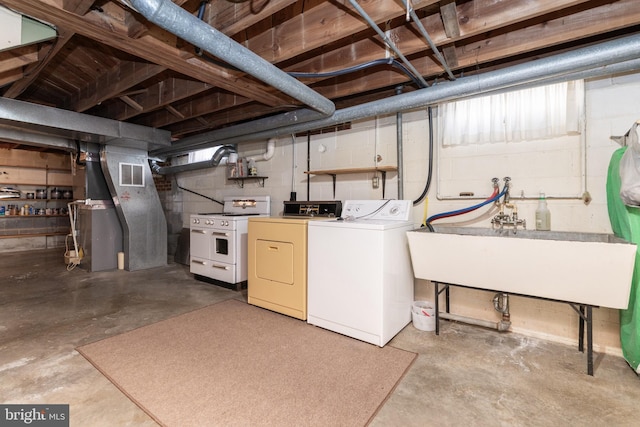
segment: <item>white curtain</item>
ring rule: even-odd
[[[582,80],[578,80],[463,100],[438,105],[438,121],[442,145],[445,146],[499,142],[512,142],[550,138],[579,133],[581,128],[580,121],[583,115],[584,101],[584,85]]]

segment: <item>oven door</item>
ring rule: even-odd
[[[203,259],[211,259],[211,238],[210,234],[212,231],[205,228],[201,228],[193,226],[192,225],[190,233],[190,252],[192,256]]]
[[[234,230],[216,229],[210,231],[210,246],[209,250],[210,255],[209,259],[221,263],[232,264],[236,264],[237,261],[236,256],[236,234]]]

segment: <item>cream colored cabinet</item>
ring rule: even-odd
[[[248,219],[248,303],[303,320],[307,318],[307,229],[308,219],[301,219],[274,217],[257,217]]]

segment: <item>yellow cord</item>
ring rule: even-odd
[[[427,213],[428,209],[428,197],[425,197],[424,210],[422,222],[422,226],[426,226]]]

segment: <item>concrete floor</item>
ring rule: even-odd
[[[246,300],[246,294],[193,280],[186,266],[171,263],[166,267],[136,272],[121,271],[88,273],[81,269],[66,271],[60,249],[34,252],[3,254],[0,262],[0,403],[70,404],[71,426],[156,426],[152,420],[74,350],[78,346],[231,298]],[[640,403],[640,380],[622,358],[596,353],[595,376],[586,375],[586,357],[575,348],[510,333],[501,333],[477,327],[443,321],[440,336],[417,330],[410,324],[388,344],[420,354],[409,371],[374,419],[372,426],[544,426],[588,424],[598,426],[637,426]]]

